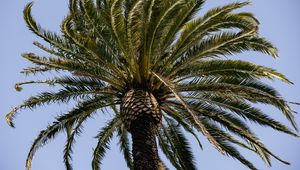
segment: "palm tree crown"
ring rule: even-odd
[[[261,81],[267,79],[278,79],[287,83],[291,83],[284,75],[273,69],[240,60],[228,60],[224,57],[247,51],[255,51],[277,57],[277,49],[269,42],[259,35],[259,21],[250,13],[233,11],[249,4],[249,2],[237,2],[212,9],[200,17],[195,17],[205,0],[69,0],[69,13],[61,25],[61,35],[43,29],[34,19],[31,14],[32,2],[24,8],[24,18],[30,30],[48,43],[49,47],[38,42],[34,42],[35,46],[50,54],[45,58],[32,53],[21,55],[33,63],[33,67],[24,68],[23,73],[32,74],[55,71],[57,77],[45,80],[38,80],[16,83],[16,89],[20,91],[25,84],[48,84],[61,88],[56,92],[44,92],[30,98],[7,114],[6,118],[9,124],[14,128],[13,119],[18,111],[27,108],[31,109],[51,103],[66,103],[73,99],[78,102],[77,106],[67,113],[57,117],[55,121],[39,134],[29,151],[26,166],[29,170],[35,151],[64,130],[67,134],[67,141],[64,151],[64,160],[67,170],[73,169],[70,162],[74,138],[80,133],[84,122],[95,114],[100,114],[99,110],[110,108],[114,113],[114,118],[104,126],[97,136],[98,142],[93,154],[92,169],[97,170],[114,134],[118,137],[120,147],[129,168],[138,170],[134,164],[138,164],[139,159],[136,153],[140,145],[130,147],[128,136],[131,132],[134,141],[140,142],[141,136],[148,137],[155,156],[156,148],[156,138],[160,148],[176,169],[185,170],[196,169],[193,156],[183,131],[191,133],[201,145],[198,132],[202,134],[219,151],[238,160],[249,168],[255,170],[255,166],[240,154],[234,146],[239,146],[253,151],[269,165],[271,156],[284,163],[289,164],[275,155],[265,146],[247,125],[246,120],[298,137],[296,133],[285,125],[273,119],[252,105],[256,102],[274,106],[279,109],[297,131],[297,126],[294,120],[293,111],[286,100],[273,88]],[[156,153],[155,161],[162,164]],[[158,165],[162,169],[167,169],[162,165]]]

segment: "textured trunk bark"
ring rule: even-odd
[[[157,122],[154,121],[152,117],[148,116],[143,116],[133,122],[131,126],[132,143],[133,147],[132,153],[133,155],[134,166],[134,170],[157,170],[161,169],[159,156],[158,155],[156,140],[156,136]]]
[[[134,170],[166,170],[163,165],[159,158],[157,148],[156,139],[156,135],[157,129],[161,122],[162,117],[157,100],[153,94],[149,92],[142,89],[132,89],[127,92],[124,96],[122,100],[121,111],[121,115],[123,123],[126,129],[131,133],[132,139],[132,151],[134,167]]]

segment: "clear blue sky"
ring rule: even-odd
[[[41,55],[41,52],[31,44],[33,41],[39,39],[27,29],[23,20],[22,11],[28,0],[0,0],[0,55],[1,59],[0,68],[0,76],[1,80],[0,89],[0,135],[0,170],[20,170],[25,169],[25,160],[29,149],[38,132],[43,129],[54,120],[54,116],[67,111],[72,105],[54,105],[33,111],[27,110],[22,111],[16,120],[16,129],[12,129],[6,124],[4,116],[14,106],[19,104],[28,97],[48,88],[44,86],[26,86],[22,92],[16,92],[13,87],[16,82],[31,79],[19,73],[21,69],[31,64],[22,58],[21,59],[20,54],[26,52],[36,52]],[[280,54],[280,58],[274,61],[270,56],[254,53],[246,53],[238,56],[240,58],[271,67],[275,68],[283,73],[295,83],[295,85],[288,85],[278,82],[269,82],[274,86],[282,93],[285,98],[292,101],[300,101],[299,89],[300,91],[299,42],[300,36],[299,32],[300,28],[300,0],[252,0],[253,5],[242,9],[253,12],[261,22],[261,34],[271,41],[279,48]],[[268,147],[281,157],[291,162],[291,166],[284,165],[274,160],[272,168],[267,168],[259,158],[248,152],[243,153],[261,170],[300,170],[300,140],[290,136],[281,134],[268,129],[253,126],[254,129]],[[77,140],[74,150],[74,170],[86,170],[91,169],[90,163],[92,158],[91,153],[96,141],[93,137],[100,128],[111,116],[109,113],[104,116],[100,113],[99,115],[87,123],[84,132]],[[196,142],[192,139],[191,140],[197,163],[198,169],[213,170],[226,169],[237,170],[246,170],[246,168],[237,161],[219,154],[202,138],[204,145],[204,150],[202,151],[196,146]],[[37,1],[33,8],[33,13],[42,26],[51,30],[58,31],[60,22],[67,13],[67,0],[51,0]],[[33,170],[63,170],[64,168],[62,153],[65,142],[65,134],[61,134],[53,141],[38,151],[33,162]],[[107,153],[107,157],[104,159],[102,169],[107,170],[123,170],[127,169],[115,141],[112,141],[111,150]],[[201,13],[212,7],[235,1],[235,0],[208,0]],[[263,107],[271,116],[278,119],[283,122],[287,122],[278,111],[270,107]],[[300,115],[297,115],[296,121],[300,124]],[[293,107],[296,111],[300,112],[300,107]],[[46,76],[38,76],[42,79]]]

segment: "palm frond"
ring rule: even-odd
[[[31,97],[24,102],[20,105],[12,109],[13,110],[6,115],[6,119],[7,121],[10,126],[14,127],[14,125],[13,121],[19,110],[28,108],[29,109],[33,109],[41,106],[50,104],[55,102],[62,103],[66,103],[72,99],[76,100],[76,99],[80,98],[84,98],[86,99],[91,95],[95,93],[95,92],[91,91],[85,87],[65,87],[58,92],[56,93],[44,92],[39,95],[32,97]],[[107,97],[107,95],[98,95],[97,98],[101,98],[104,102]]]
[[[169,142],[167,142],[168,140],[169,139],[165,136],[163,131],[161,127],[157,135],[158,139],[158,142],[159,146],[166,157],[170,162],[176,169],[181,169],[181,165],[179,163],[178,158],[174,155],[176,155]]]
[[[80,0],[80,4],[81,10],[83,13],[84,18],[89,24],[90,25],[92,30],[95,31],[96,34],[102,43],[105,44],[105,49],[106,47],[109,52],[110,50],[111,57],[112,57],[117,60],[118,60],[118,57],[114,55],[120,54],[120,53],[116,47],[115,49],[115,43],[117,43],[113,41],[110,34],[109,35],[109,30],[107,30],[107,26],[108,24],[107,22],[103,17],[100,11],[97,10],[95,5],[93,1],[91,0]]]
[[[172,86],[173,85],[169,83],[162,77],[161,77],[155,73],[153,71],[152,74],[158,78],[162,83],[166,85],[175,96],[175,97],[181,104],[186,110],[189,114],[192,120],[197,126],[200,130],[201,133],[205,136],[206,136],[210,143],[211,142],[216,148],[216,149],[222,153],[223,153],[222,149],[219,147],[217,142],[212,138],[210,134],[202,123],[201,121],[196,115],[193,110],[191,110],[187,103],[182,99],[182,98],[175,90]]]
[[[88,100],[84,102],[77,104],[79,105],[68,113],[58,117],[55,122],[54,122],[44,130],[41,131],[38,136],[33,143],[27,157],[26,164],[26,169],[29,170],[31,169],[31,165],[33,157],[35,153],[39,148],[48,143],[49,140],[55,138],[56,135],[60,132],[67,128],[67,125],[72,124],[80,119],[83,119],[90,116],[94,112],[98,109],[100,109],[105,106],[105,104],[101,104],[101,101],[99,101],[99,98],[93,98],[95,99]]]
[[[223,20],[225,18],[226,14],[230,13],[231,11],[249,4],[248,2],[243,2],[239,3],[232,3],[228,5],[217,8],[215,8],[209,11],[202,17],[197,19],[198,20],[193,20],[186,24],[185,25],[182,32],[179,37],[175,45],[174,44],[174,49],[171,56],[168,60],[167,63],[172,63],[170,62],[175,61],[176,55],[180,54],[179,50],[184,51],[188,48],[190,44],[194,44],[191,42],[196,42],[197,40],[201,40],[202,37],[210,33],[209,29],[208,28],[215,25],[220,23],[219,21]],[[213,32],[217,29],[213,27]]]
[[[169,59],[169,63],[174,63],[174,66],[176,66],[176,69],[172,70],[171,75],[172,75],[178,71],[183,69],[187,67],[192,63],[206,57],[215,57],[234,54],[239,53],[244,51],[248,51],[252,50],[257,51],[271,55],[275,57],[277,56],[277,49],[273,45],[262,38],[255,36],[256,28],[248,31],[243,31],[236,33],[224,32],[210,36],[210,37],[199,42],[199,44],[194,46],[192,49],[183,55],[180,55],[178,61]]]
[[[109,143],[113,136],[113,134],[117,129],[118,125],[119,127],[121,123],[121,121],[118,117],[114,117],[104,128],[103,127],[96,137],[98,140],[98,142],[93,154],[92,166],[93,170],[98,170],[100,169],[99,164],[101,164],[101,161],[103,158],[107,149],[109,149]]]
[[[62,38],[56,34],[45,30],[38,24],[36,22],[33,18],[31,13],[31,9],[33,5],[33,2],[27,4],[23,12],[24,14],[24,20],[25,20],[28,27],[31,31],[40,37],[44,39],[44,40],[58,49],[69,54],[76,54],[77,51],[75,46]]]
[[[252,163],[251,163],[240,154],[235,148],[231,146],[230,143],[233,143],[250,150],[258,154],[260,154],[253,147],[253,146],[246,144],[235,139],[231,136],[228,134],[224,132],[216,126],[212,124],[212,121],[208,121],[209,117],[202,116],[198,118],[202,119],[203,124],[209,132],[214,139],[223,150],[224,154],[229,155],[234,158],[239,160],[242,163],[251,169],[256,169],[253,165]],[[174,102],[171,103],[169,103],[169,106],[173,106],[182,113],[188,112],[178,103],[174,105]],[[190,120],[188,114],[186,115],[182,115],[185,119],[189,121],[189,123],[194,124],[194,122]],[[194,127],[200,131],[202,131],[196,126]],[[230,145],[230,146],[228,149],[228,145]],[[264,160],[267,161],[269,160]]]
[[[163,108],[162,106],[162,109],[167,115],[171,117],[175,120],[177,121],[178,125],[181,125],[184,129],[185,130],[189,133],[194,136],[197,141],[200,148],[203,149],[203,147],[201,143],[199,138],[194,131],[194,130],[190,124],[189,126],[189,124],[176,109],[174,109],[168,106],[164,106]],[[166,116],[164,115],[163,115],[164,117]],[[185,96],[184,98],[186,98]]]
[[[189,69],[185,70],[178,70],[176,76],[181,78],[180,81],[195,77],[215,76],[216,77],[234,77],[239,78],[241,77],[245,79],[248,78],[254,78],[252,79],[261,78],[268,79],[272,80],[277,79],[282,81],[288,83],[292,84],[292,82],[286,78],[283,74],[271,68],[266,67],[264,66],[253,64],[252,63],[240,60],[208,60],[210,61],[205,61],[197,62],[190,64]]]
[[[236,2],[238,3],[233,3],[220,7],[209,10],[204,16],[200,18],[195,21],[192,21],[186,25],[183,31],[178,40],[178,45],[176,46],[180,47],[179,43],[180,44],[187,40],[190,40],[190,36],[191,37],[200,30],[202,26],[210,22],[212,22],[219,17],[221,17],[229,13],[234,10],[242,7],[249,4],[249,2]]]
[[[284,100],[279,96],[272,96],[274,95],[267,93],[269,92],[262,91],[265,89],[256,89],[252,87],[243,86],[239,85],[225,84],[226,83],[222,84],[198,84],[194,86],[195,88],[192,87],[192,86],[185,88],[186,87],[178,88],[177,89],[178,92],[188,92],[197,91],[201,93],[213,94],[219,94],[225,96],[232,97],[236,97],[242,99],[247,100],[251,102],[256,102],[269,104],[274,106],[280,110],[282,111],[282,112],[296,130],[298,129],[294,119],[293,112],[290,108],[287,102]]]
[[[191,170],[196,169],[194,160],[193,155],[190,149],[189,142],[188,144],[187,140],[178,126],[175,125],[175,122],[168,118],[165,118],[166,124],[167,125],[162,125],[163,131],[163,136],[164,134],[167,138],[168,140],[166,141],[170,144],[173,151],[178,160],[178,162],[180,165],[180,169],[187,170]]]
[[[82,131],[82,123],[90,116],[88,115],[85,116],[79,120],[78,120],[76,125],[73,129],[73,124],[66,124],[67,142],[65,146],[64,153],[64,160],[65,166],[67,170],[73,170],[73,168],[70,162],[72,160],[72,156],[73,150],[72,148],[74,143],[75,143],[75,136],[79,135]]]
[[[208,122],[205,122],[206,125],[211,132],[214,137],[215,137],[216,141],[218,141],[219,142],[221,147],[225,150],[226,154],[230,156],[235,159],[239,160],[239,161],[250,169],[254,170],[258,170],[257,169],[254,165],[241,155],[239,151],[228,142],[227,141],[225,136],[225,139],[223,135],[219,133],[221,131],[215,131],[216,128],[217,127],[212,124]]]
[[[260,110],[256,108],[241,100],[236,99],[232,98],[228,99],[229,98],[224,98],[220,96],[201,96],[201,99],[200,97],[196,97],[195,99],[209,103],[213,105],[215,105],[221,108],[227,109],[235,113],[243,118],[254,122],[258,124],[263,126],[267,126],[279,131],[298,137],[300,136],[294,132],[280,122],[277,121],[265,114]],[[190,97],[185,97],[188,98]]]
[[[208,118],[213,120],[219,123],[224,127],[233,133],[247,140],[257,151],[262,158],[269,164],[270,164],[270,159],[269,161],[268,155],[272,156],[276,159],[282,162],[282,163],[289,164],[289,163],[281,159],[275,155],[266,148],[263,143],[261,143],[259,139],[255,136],[253,132],[251,132],[249,127],[243,122],[235,117],[223,111],[210,107],[205,104],[201,106],[195,103],[196,104],[189,104],[193,106],[193,109],[198,110],[199,115],[203,115]]]
[[[119,141],[120,149],[124,156],[125,162],[126,160],[127,167],[131,170],[133,170],[133,162],[132,158],[131,151],[129,144],[128,133],[124,128],[122,125],[120,126],[119,126],[117,130],[118,132],[117,134],[119,138]]]
[[[91,90],[96,90],[96,89],[100,91],[101,87],[102,89],[106,87],[106,84],[100,80],[92,78],[86,77],[78,77],[64,76],[62,77],[56,77],[46,80],[36,80],[21,82],[15,84],[15,88],[20,90],[18,90],[18,91],[22,90],[22,86],[24,85],[35,84],[46,84],[50,86],[59,85],[63,86],[64,87],[68,86],[79,87],[86,87]]]
[[[157,42],[160,38],[161,35],[167,34],[167,32],[164,32],[164,28],[167,26],[163,23],[166,22],[168,22],[168,18],[170,19],[179,9],[185,5],[186,1],[184,0],[180,0],[178,1],[173,1],[173,3],[168,3],[164,4],[164,2],[158,2],[158,4],[156,8],[153,13],[156,16],[153,16],[154,20],[153,26],[151,26],[151,30],[153,30],[149,33],[150,39],[149,43],[149,47],[150,53],[149,51],[149,56],[153,57],[154,61],[158,61],[155,58],[159,56],[161,51],[163,51],[161,49],[163,45],[158,42]]]
[[[110,58],[111,55],[106,53],[107,52],[100,49],[96,47],[100,45],[98,44],[93,40],[93,38],[86,35],[84,37],[80,34],[77,34],[73,31],[71,21],[72,21],[72,17],[67,17],[64,22],[62,26],[62,31],[81,49],[87,53],[86,57],[89,57],[93,62],[97,62],[104,68],[110,70],[116,75],[120,76],[120,78],[123,78],[123,75],[121,71],[116,66],[111,63]]]
[[[106,69],[102,67],[101,68],[101,64],[89,63],[82,62],[66,59],[62,60],[54,57],[40,57],[32,53],[29,53],[21,55],[28,60],[38,65],[53,69],[68,71],[78,76],[84,76],[99,79],[108,83],[112,85],[116,88],[124,88],[120,85],[125,82],[120,79],[117,75],[112,73],[111,70]]]

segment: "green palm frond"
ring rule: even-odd
[[[91,90],[88,88],[83,86],[71,87],[73,86],[68,86],[64,88],[55,93],[48,92],[44,92],[39,95],[32,97],[31,97],[22,104],[12,109],[12,111],[6,115],[6,119],[9,125],[13,127],[14,127],[13,120],[19,110],[28,108],[31,109],[45,105],[46,105],[57,102],[60,103],[66,103],[73,99],[75,100],[79,98],[85,99],[89,98],[89,96],[94,94],[98,92],[98,98],[104,100],[109,96],[105,95],[101,95],[101,88],[99,89]]]
[[[94,150],[93,158],[92,162],[92,166],[93,170],[98,170],[100,169],[99,165],[104,156],[107,149],[109,149],[109,143],[112,138],[114,133],[117,129],[118,126],[120,126],[121,122],[120,118],[116,117],[115,117],[103,128],[101,130],[96,137],[98,140],[98,142],[96,147]]]
[[[215,125],[206,120],[205,119],[203,116],[202,120],[203,124],[204,124],[211,135],[214,139],[218,144],[223,150],[224,154],[228,155],[238,160],[242,163],[249,167],[251,169],[256,169],[253,165],[242,156],[234,147],[229,144],[232,143],[250,150],[258,154],[259,154],[253,147],[244,142],[238,141],[238,140],[234,138],[226,132],[223,131]],[[182,115],[185,119],[192,124],[194,124],[192,121],[190,122],[190,118],[186,115]],[[183,109],[178,109],[182,111],[180,112],[183,113],[187,111]],[[264,161],[269,162],[269,159],[266,158],[267,159]],[[193,126],[197,127],[196,125]]]
[[[221,110],[216,109],[207,105],[208,104],[194,103],[190,103],[190,105],[199,115],[200,116],[208,117],[214,121],[219,123],[228,130],[233,133],[248,141],[252,146],[254,148],[265,155],[270,155],[274,157],[276,159],[286,164],[290,164],[289,163],[279,158],[267,149],[259,140],[250,129],[247,125],[236,117]],[[269,163],[269,161],[266,162]]]
[[[28,154],[26,162],[26,169],[29,170],[31,169],[31,165],[33,157],[37,149],[41,147],[43,144],[47,144],[46,143],[49,139],[53,139],[57,133],[63,130],[63,127],[59,126],[62,125],[58,122],[54,122],[53,125],[49,126],[48,126],[46,130],[42,130],[38,136],[35,140]]]
[[[189,133],[193,135],[197,141],[200,148],[203,149],[203,147],[199,138],[195,132],[194,131],[194,130],[191,125],[190,126],[188,122],[186,122],[186,121],[178,111],[170,107],[166,106],[165,105],[162,109],[167,115],[171,117],[175,120],[176,120],[177,123],[181,125],[183,129],[187,131]]]
[[[128,133],[123,126],[119,126],[118,130],[117,128],[118,133],[117,133],[119,140],[120,149],[124,156],[125,162],[126,160],[127,167],[131,170],[133,170],[133,162],[132,158],[131,151],[129,144]]]
[[[261,78],[273,80],[276,79],[282,80],[284,82],[289,83],[293,83],[289,80],[282,74],[271,68],[253,64],[249,62],[238,60],[211,60],[207,61],[195,62],[189,65],[190,69],[184,70],[180,70],[178,69],[176,76],[173,77],[176,78],[180,77],[180,81],[195,77],[203,77],[208,76],[213,77],[211,76],[220,77],[242,77],[243,79],[250,78],[254,79]]]
[[[156,17],[154,15],[154,20],[151,33],[150,32],[150,37],[152,37],[150,40],[149,50],[151,50],[150,55],[154,57],[154,62],[159,62],[161,53],[164,53],[167,48],[169,48],[170,44],[175,37],[175,35],[183,25],[187,18],[189,18],[197,8],[202,5],[197,5],[194,7],[192,6],[196,3],[200,3],[193,0],[189,1],[185,0],[180,0],[178,1],[173,1],[173,3],[169,3],[169,5],[167,1],[165,8],[161,11],[162,13]],[[153,15],[157,12],[154,10]]]
[[[160,76],[153,72],[151,73],[156,76],[161,82],[167,86],[174,95],[176,99],[177,99],[187,112],[191,118],[191,119],[197,126],[197,127],[202,134],[208,138],[209,142],[213,144],[217,150],[223,153],[223,151],[222,149],[211,135],[204,125],[203,124],[201,120],[196,115],[196,114],[184,100],[176,91],[173,87],[173,86],[168,80],[164,79]]]
[[[86,116],[77,121],[77,123],[75,127],[73,127],[73,125],[68,123],[66,126],[67,140],[67,142],[65,146],[64,153],[64,160],[65,166],[67,170],[73,170],[73,168],[70,162],[72,159],[72,155],[73,151],[72,147],[75,142],[75,137],[81,133],[82,131],[82,124],[86,119],[89,115],[86,115]]]
[[[175,155],[176,155],[172,149],[171,145],[169,144],[168,139],[163,133],[164,133],[162,129],[160,129],[160,130],[157,136],[158,136],[158,143],[160,148],[166,157],[170,162],[173,166],[173,167],[177,169],[181,169],[181,165],[180,165],[178,160]]]
[[[76,53],[77,51],[75,46],[56,34],[45,30],[34,20],[31,13],[31,9],[33,5],[33,2],[27,4],[24,10],[24,18],[26,22],[29,29],[34,33],[43,39],[54,47],[68,54],[73,55],[77,55]]]
[[[245,101],[233,98],[227,99],[229,98],[225,98],[218,96],[213,96],[206,95],[202,96],[196,97],[191,96],[191,97],[187,96],[183,98],[189,99],[193,99],[205,102],[217,107],[229,110],[234,113],[243,118],[244,119],[249,120],[263,126],[267,126],[279,131],[295,136],[299,136],[299,135],[295,133],[286,126],[279,122],[271,118],[260,110],[250,105],[246,102]]]
[[[222,83],[222,81],[212,81],[215,83],[210,83],[206,81],[206,83],[202,83],[200,82],[193,85],[183,86],[177,88],[177,91],[182,92],[196,92],[209,94],[216,95],[223,95],[223,96],[239,98],[245,100],[256,103],[256,102],[261,103],[263,103],[275,106],[277,108],[282,111],[282,112],[290,122],[297,131],[297,126],[294,119],[293,112],[288,104],[288,102],[282,99],[282,98],[277,92],[264,86],[264,88],[258,88],[262,86],[257,86],[257,84],[251,85],[251,83],[244,82],[240,82],[240,84],[234,84]],[[243,86],[243,83],[247,85]]]
[[[84,62],[80,62],[72,60],[66,59],[63,60],[58,58],[52,57],[40,57],[34,54],[30,53],[26,54],[23,54],[23,57],[37,65],[57,70],[65,70],[71,72],[71,73],[79,76],[83,76],[95,78],[114,85],[118,88],[122,88],[122,83],[124,83],[120,77],[119,77],[110,70],[105,68],[106,67],[101,67],[101,64],[90,63]]]
[[[172,149],[175,155],[178,160],[178,162],[180,165],[180,169],[187,170],[192,170],[196,169],[194,160],[193,155],[190,149],[189,142],[188,144],[187,140],[178,126],[176,126],[174,121],[168,118],[165,118],[166,124],[167,125],[162,125],[163,131],[163,135],[167,137],[168,140],[167,141],[171,146]]]
[[[257,51],[269,54],[277,57],[277,49],[270,44],[270,43],[266,41],[261,38],[256,38],[254,34],[256,30],[254,28],[253,30],[240,32],[236,33],[223,32],[219,34],[215,34],[204,40],[199,42],[199,44],[193,47],[183,55],[180,55],[178,61],[176,61],[174,65],[176,69],[170,73],[171,75],[175,74],[179,70],[184,69],[194,62],[204,58],[211,57],[216,57],[235,54],[245,51]],[[175,61],[169,61],[173,63]]]
[[[106,107],[106,103],[102,103],[101,99],[97,98],[93,98],[95,99],[88,100],[84,102],[79,103],[77,107],[72,110],[68,113],[61,116],[56,119],[57,121],[53,122],[53,124],[49,126],[44,130],[43,129],[33,143],[29,152],[28,155],[26,162],[26,169],[29,170],[31,169],[31,163],[34,155],[37,150],[45,144],[47,144],[49,140],[54,138],[57,134],[63,130],[68,128],[69,125],[71,125],[76,122],[81,122],[81,120],[84,120],[97,110],[103,108],[101,107]]]
[[[224,137],[220,131],[216,130],[217,128],[213,125],[208,122],[207,121],[206,126],[210,127],[211,128],[207,128],[212,131],[212,135],[216,138],[216,141],[220,142],[220,146],[225,150],[226,154],[238,160],[246,166],[253,170],[257,170],[257,168],[250,162],[239,153],[239,151],[228,142],[227,143],[226,137]]]
[[[190,1],[186,1],[185,3],[176,13],[169,15],[170,17],[166,19],[170,21],[165,25],[169,25],[165,27],[163,33],[164,31],[165,36],[161,37],[159,43],[163,45],[163,48],[160,50],[164,51],[169,50],[170,46],[172,46],[175,41],[176,43],[176,34],[181,31],[187,22],[188,22],[195,16],[196,12],[200,9],[204,2],[203,0],[188,0]]]
[[[83,17],[86,21],[87,22],[89,27],[93,30],[99,39],[99,40],[111,55],[110,57],[112,57],[116,60],[119,60],[117,56],[115,55],[119,55],[120,52],[118,48],[114,47],[116,42],[111,39],[112,38],[110,34],[109,35],[109,30],[107,29],[108,25],[108,21],[104,20],[103,17],[104,17],[102,13],[98,13],[102,11],[97,11],[95,4],[90,0],[86,0],[84,1],[80,0],[79,3],[82,14],[83,12]],[[78,15],[76,12],[74,15]],[[115,63],[118,64],[120,63]]]
[[[234,158],[235,159],[239,160],[239,161],[250,169],[254,170],[258,170],[257,169],[254,165],[241,155],[239,151],[235,148],[228,142],[222,138],[219,134],[213,131],[211,132],[213,137],[214,136],[217,142],[218,140],[219,144],[225,152],[228,155]]]
[[[238,3],[233,3],[228,5],[212,9],[207,12],[204,16],[192,21],[185,25],[184,29],[182,33],[179,38],[178,42],[176,46],[179,46],[176,48],[182,48],[181,46],[185,44],[186,41],[191,41],[194,38],[198,38],[198,36],[194,36],[200,33],[201,34],[208,34],[210,31],[202,28],[208,28],[213,24],[210,24],[216,22],[216,19],[222,18],[234,10],[242,7],[249,4],[249,2],[240,2],[242,3],[236,2]],[[194,37],[192,39],[191,38],[191,37]]]
[[[198,41],[202,41],[203,37],[210,34],[212,32],[214,32],[219,29],[219,30],[227,28],[238,28],[242,26],[238,26],[244,22],[239,22],[239,24],[234,24],[234,20],[232,23],[230,20],[232,18],[225,16],[228,14],[233,10],[239,8],[240,8],[250,3],[246,2],[243,2],[245,3],[234,3],[221,7],[213,9],[207,12],[206,15],[201,18],[195,19],[197,20],[192,20],[188,23],[184,25],[182,32],[179,37],[173,48],[171,56],[167,59],[166,60],[166,65],[168,65],[175,61],[176,61],[177,58],[181,56],[181,54],[187,50],[192,46]],[[222,24],[219,22],[229,20],[229,22],[226,22]],[[245,15],[244,17],[248,18],[250,17]],[[253,27],[251,28],[257,28],[255,27],[257,26]],[[257,19],[253,19],[254,21]],[[247,20],[250,21],[249,19]],[[254,24],[255,26],[255,21]]]

